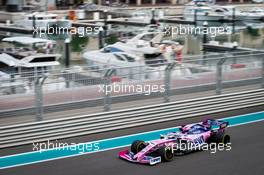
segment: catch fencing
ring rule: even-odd
[[[19,74],[13,74],[8,78],[0,80],[0,113],[6,113],[14,111],[21,111],[26,110],[36,114],[36,120],[43,120],[43,115],[56,109],[61,110],[67,106],[67,109],[86,107],[90,105],[98,106],[102,105],[104,111],[110,111],[112,103],[120,103],[125,101],[145,99],[155,97],[163,97],[165,102],[169,102],[174,94],[189,94],[200,91],[210,91],[214,90],[216,95],[228,93],[230,88],[238,92],[244,90],[242,87],[264,88],[264,53],[260,51],[248,51],[244,52],[223,53],[193,56],[184,57],[182,63],[176,62],[167,62],[163,60],[156,60],[147,65],[141,64],[134,66],[125,66],[94,63],[94,65],[82,66],[76,66],[69,69],[54,69],[50,70],[38,69],[32,72],[19,72]]]

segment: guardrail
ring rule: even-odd
[[[0,129],[0,148],[16,146],[51,140],[61,139],[96,133],[145,125],[175,120],[184,118],[188,118],[215,113],[239,109],[256,106],[264,105],[264,92],[263,88],[258,90],[255,90],[237,93],[227,94],[194,99],[147,106],[143,107],[120,110],[115,111],[98,113],[89,115],[83,115],[60,119],[35,122],[2,127]]]

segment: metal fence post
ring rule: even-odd
[[[216,79],[216,94],[219,95],[222,93],[222,65],[221,64],[217,64]]]
[[[42,77],[38,77],[36,78],[34,83],[35,93],[35,101],[36,107],[35,105],[36,113],[36,117],[37,121],[39,121],[43,120],[43,91],[42,87],[46,78],[48,77],[44,76]],[[40,79],[43,78],[42,80]]]
[[[169,95],[170,97],[170,92],[171,76],[171,70],[174,68],[175,64],[176,63],[169,63],[165,69],[164,83],[165,85],[164,100],[165,103],[170,101]]]
[[[165,82],[164,80],[165,87],[164,102],[169,102],[170,99],[169,98],[170,84],[170,70],[166,69],[165,70],[165,77],[164,78]]]
[[[222,66],[226,60],[228,58],[226,57],[221,59],[220,59],[217,64],[216,73],[216,94],[218,95],[222,94]]]
[[[139,76],[140,80],[143,80],[145,75],[145,70],[144,73],[141,65],[139,66],[140,78]]]
[[[11,84],[15,82],[15,76],[13,72],[10,76],[11,88],[11,94],[15,94],[16,92],[16,90],[14,89],[16,89],[14,85]]]
[[[111,91],[110,87],[111,88],[110,86],[111,82],[110,77],[114,74],[116,70],[114,69],[109,69],[105,72],[104,77],[104,111],[109,111],[110,109],[111,101],[111,97],[110,95]]]
[[[104,111],[109,111],[110,109],[111,102],[110,97],[110,92],[109,87],[110,89],[109,84],[110,86],[110,81],[109,77],[105,77],[104,82]]]
[[[73,83],[71,88],[73,92],[74,90],[76,85],[75,86],[76,82],[76,73],[75,71],[72,75],[72,81]],[[75,99],[75,97],[74,93],[72,93],[72,101],[76,100]]]
[[[129,67],[129,79],[133,79],[133,74],[132,67]]]

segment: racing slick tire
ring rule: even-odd
[[[216,134],[217,133],[213,133],[209,138],[207,141],[208,144],[215,143],[217,143],[218,138]]]
[[[139,140],[135,140],[131,145],[131,151],[135,154],[136,154],[146,147],[146,145],[144,141]]]
[[[225,145],[229,143],[230,143],[231,138],[230,135],[226,134],[225,133],[222,137],[221,143],[223,143]]]
[[[173,160],[174,155],[173,151],[171,147],[163,147],[157,150],[157,151],[159,155],[160,157],[161,155],[161,160],[165,162],[168,162]]]
[[[230,135],[224,133],[219,135],[220,134],[215,133],[209,138],[208,142],[209,144],[211,143],[215,143],[220,144],[218,143],[223,143],[225,144],[230,143],[230,139],[231,139]]]

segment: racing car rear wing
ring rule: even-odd
[[[214,127],[212,128],[219,127],[221,129],[222,129],[226,128],[229,124],[229,122],[220,120],[212,119],[208,119],[204,121],[203,120],[202,124],[207,126],[210,127]]]

